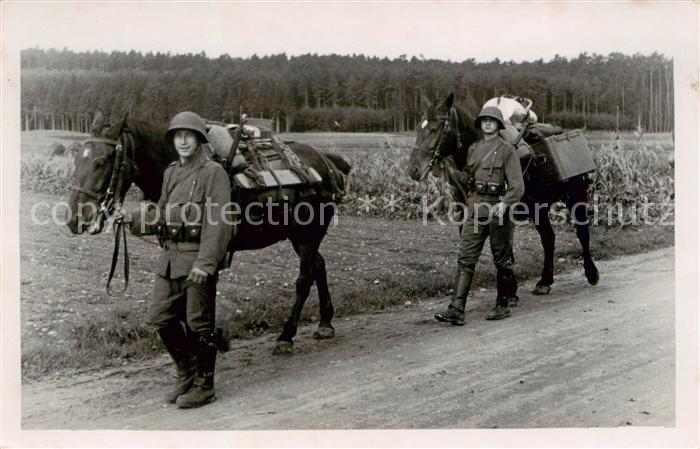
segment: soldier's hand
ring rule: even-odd
[[[505,213],[507,206],[505,203],[501,201],[492,207],[491,212],[492,216],[501,219]]]
[[[187,279],[189,281],[202,284],[207,278],[208,274],[204,271],[194,266],[191,270],[189,275]]]

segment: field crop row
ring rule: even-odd
[[[358,216],[379,217],[392,220],[423,219],[429,205],[430,215],[426,218],[445,218],[452,200],[451,189],[443,179],[430,176],[422,183],[413,182],[404,173],[414,139],[414,133],[394,134],[370,134],[313,133],[281,135],[285,139],[290,139],[310,144],[319,149],[340,154],[348,160],[353,167],[348,186],[347,195],[341,207],[343,213]],[[598,169],[596,178],[588,194],[598,211],[613,226],[629,222],[631,216],[646,213],[649,219],[656,220],[673,202],[674,195],[673,158],[673,143],[670,134],[647,135],[640,138],[631,133],[619,134],[604,132],[590,132],[586,134]],[[23,133],[21,172],[21,188],[26,191],[65,195],[72,183],[73,160],[71,156],[49,156],[48,151],[52,135],[38,136],[34,133]],[[58,136],[69,140],[72,136]]]

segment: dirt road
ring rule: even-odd
[[[270,429],[473,428],[672,426],[674,422],[674,262],[672,248],[600,263],[602,278],[598,287],[588,287],[580,272],[560,274],[550,297],[535,297],[525,292],[532,284],[521,285],[521,304],[510,319],[497,322],[484,321],[483,316],[491,304],[494,291],[478,291],[469,301],[466,327],[453,327],[435,322],[431,314],[445,303],[444,298],[414,304],[397,311],[342,319],[336,322],[337,338],[319,342],[310,338],[314,328],[302,328],[296,342],[296,353],[289,357],[272,357],[273,336],[235,343],[232,351],[221,356],[217,367],[217,401],[201,409],[182,411],[160,400],[170,381],[172,367],[166,355],[146,364],[108,371],[87,373],[23,385],[22,429],[144,429],[177,430]]]

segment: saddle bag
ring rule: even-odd
[[[242,211],[248,209],[249,219],[257,221],[271,213],[273,214],[267,219],[277,221],[275,217],[282,214],[285,208],[290,208],[304,197],[309,190],[313,188],[297,172],[287,169],[274,170],[274,169],[258,171],[249,170],[233,175],[232,180],[233,187],[232,198],[239,205]],[[308,172],[318,183],[322,179],[315,169],[309,167]],[[269,203],[278,203],[267,208]]]
[[[579,177],[584,177],[589,179],[596,169],[595,163],[591,152],[581,130],[575,130],[549,137],[532,147],[535,154],[535,163],[531,164],[529,171],[532,179],[543,184],[553,184]]]

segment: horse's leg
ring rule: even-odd
[[[553,282],[555,235],[549,217],[550,204],[539,204],[535,202],[531,211],[531,217],[539,234],[544,253],[543,267],[541,277],[532,293],[536,295],[545,295],[550,293]]]
[[[590,251],[590,231],[587,213],[588,206],[587,201],[587,188],[584,184],[576,188],[566,200],[566,204],[574,221],[578,239],[581,245],[584,268],[585,275],[590,285],[596,285],[599,280],[599,272],[593,261]]]
[[[290,236],[290,240],[300,259],[299,275],[296,281],[296,292],[295,301],[290,315],[283,327],[283,331],[277,339],[276,345],[273,351],[274,354],[288,354],[292,352],[293,348],[293,337],[296,335],[301,313],[305,302],[309,295],[311,287],[314,281],[314,263],[316,259],[318,244],[310,244],[301,240],[294,236]]]
[[[314,264],[314,280],[317,287],[319,299],[320,319],[318,329],[314,332],[313,337],[317,339],[326,339],[335,337],[335,332],[331,322],[334,315],[334,308],[331,299],[327,281],[327,275],[324,258],[317,252]]]
[[[328,287],[327,276],[325,261],[322,255],[317,250],[313,263],[313,281],[316,284],[319,298],[319,305],[320,321],[317,329],[312,336],[317,339],[326,339],[335,337],[335,332],[331,322],[334,315],[334,308],[331,299]],[[293,243],[296,252],[301,256],[301,250],[298,244]],[[319,241],[325,234],[325,230],[319,233]]]

